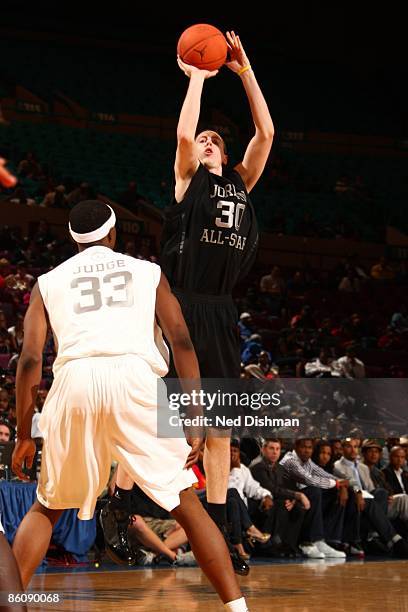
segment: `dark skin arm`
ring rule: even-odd
[[[29,478],[21,471],[25,461],[28,468],[32,467],[36,448],[31,436],[31,426],[37,393],[42,374],[42,355],[47,333],[47,317],[38,284],[36,284],[33,289],[28,309],[24,321],[24,338],[22,351],[18,363],[16,381],[17,443],[12,456],[12,469],[19,478],[26,480]]]
[[[198,360],[194,349],[186,323],[183,316],[179,302],[172,293],[167,279],[162,272],[156,295],[156,314],[161,328],[170,345],[177,374],[182,381],[183,391],[190,393],[193,389],[199,391],[200,389],[200,376]],[[185,468],[189,468],[198,460],[200,448],[203,440],[201,430],[198,434],[195,432],[186,433],[186,438],[192,449],[188,456]]]

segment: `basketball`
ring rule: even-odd
[[[197,24],[190,27],[183,32],[179,39],[177,47],[177,52],[183,62],[205,70],[217,70],[226,62],[228,48],[226,40],[222,32],[214,26],[206,24]]]

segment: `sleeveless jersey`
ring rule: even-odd
[[[155,320],[156,289],[160,280],[161,270],[157,265],[115,252],[105,246],[92,246],[72,257],[51,271],[39,277],[38,284],[47,311],[58,349],[57,357],[54,363],[54,373],[69,360],[88,357],[133,354],[145,360],[156,374],[163,376],[168,372],[168,350],[162,338],[161,331]]]
[[[161,264],[172,288],[194,293],[214,295],[229,295],[238,281],[246,275],[253,263],[256,256],[258,241],[258,231],[255,213],[244,184],[238,172],[232,170],[222,176],[214,175],[201,164],[193,177],[182,202],[178,203],[174,200],[171,206],[165,210],[165,222],[162,238]]]

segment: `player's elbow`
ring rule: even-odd
[[[194,349],[191,339],[189,334],[182,331],[176,331],[175,334],[174,332],[169,340],[172,350],[193,351]]]
[[[18,364],[21,370],[26,371],[30,371],[42,365],[42,353],[26,352],[23,351],[19,359]]]
[[[192,146],[194,142],[194,134],[190,133],[187,131],[183,129],[178,129],[177,132],[177,141],[179,146]]]
[[[263,141],[263,142],[272,144],[272,143],[274,136],[274,127],[272,122],[269,123],[264,125],[260,128],[257,129],[257,137]]]

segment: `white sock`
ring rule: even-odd
[[[224,608],[229,611],[232,612],[249,612],[249,610],[246,604],[245,598],[241,597],[240,599],[234,600],[225,604],[224,603]]]

